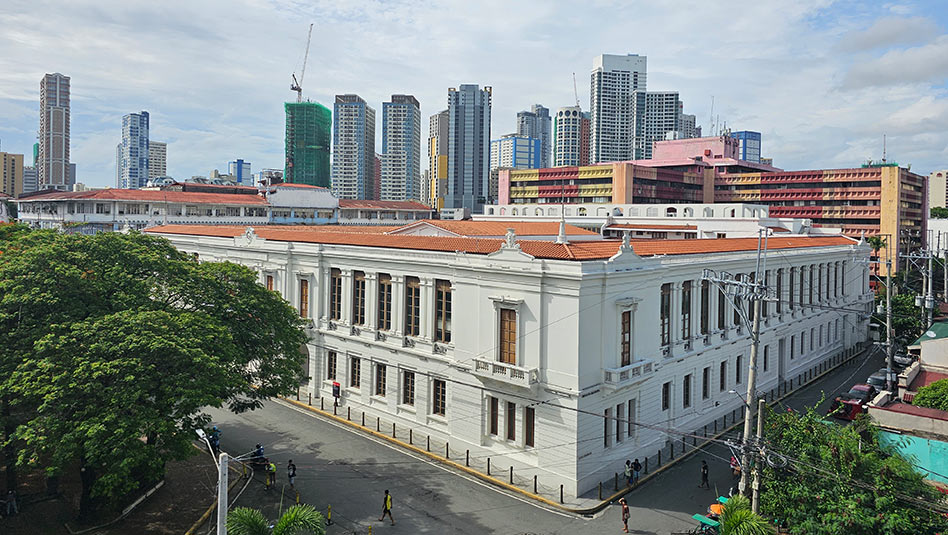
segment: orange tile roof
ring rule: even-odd
[[[408,210],[435,211],[431,207],[415,201],[391,201],[369,200],[347,199],[339,199],[339,207],[343,208],[360,209],[358,208],[371,209],[394,210]]]
[[[624,223],[622,224],[613,224],[607,227],[607,229],[631,229],[654,230],[697,230],[697,225],[668,225],[658,224],[654,225],[650,224],[640,224]]]
[[[215,204],[268,205],[267,201],[262,197],[257,195],[174,191],[158,190],[107,189],[101,190],[90,190],[79,192],[67,192],[59,191],[42,193],[22,198],[21,201],[78,200],[94,200],[105,201],[116,200],[150,202],[166,202],[188,204]]]
[[[554,221],[538,221],[534,222],[512,221],[485,221],[463,220],[429,220],[420,221],[454,233],[460,236],[504,236],[507,230],[512,228],[518,236],[557,236],[559,229],[559,223]],[[575,226],[566,224],[566,235],[598,235],[598,233]],[[399,228],[406,229],[419,223],[412,223]]]
[[[261,226],[253,228],[259,237],[269,240],[356,246],[447,252],[463,252],[471,254],[489,254],[500,249],[505,240],[495,239],[456,237],[440,237],[382,234],[362,234],[319,230],[320,226],[277,228]],[[726,239],[672,240],[632,240],[633,251],[640,256],[706,254],[747,251],[756,251],[758,238],[731,238]],[[620,240],[583,241],[565,244],[543,241],[523,240],[518,242],[522,251],[537,258],[569,260],[605,260],[616,254],[620,245]],[[825,237],[794,236],[790,237],[770,237],[768,244],[769,250],[850,245],[857,242],[853,239],[841,236]],[[246,227],[226,227],[207,225],[167,225],[149,228],[146,232],[158,234],[233,237],[242,234]]]

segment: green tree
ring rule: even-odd
[[[761,509],[764,514],[785,521],[792,534],[903,535],[933,534],[948,529],[948,519],[932,509],[940,509],[943,501],[939,492],[923,481],[923,477],[903,457],[882,449],[877,439],[877,430],[861,417],[853,425],[843,426],[825,421],[813,408],[801,413],[768,411],[765,422],[765,439],[773,452],[785,455],[789,462],[784,468],[775,468],[766,463],[763,468],[764,487],[761,493]]]
[[[304,504],[290,507],[272,527],[264,515],[258,510],[245,507],[237,507],[228,512],[226,522],[227,532],[233,535],[299,535],[306,534],[323,535],[325,531],[323,515],[310,505]]]
[[[923,331],[923,327],[921,319],[921,309],[915,306],[915,296],[911,294],[900,294],[892,296],[892,321],[895,341],[899,346],[906,347],[920,336]],[[885,317],[885,312],[872,315],[872,321],[877,325],[881,341],[886,341],[887,337]],[[884,287],[876,298],[876,304],[884,308],[886,300]]]
[[[228,405],[234,412],[257,408],[266,398],[295,391],[303,376],[300,346],[307,340],[298,315],[290,305],[258,284],[255,272],[232,263],[200,263],[173,248],[167,240],[137,233],[103,233],[92,236],[17,229],[0,232],[0,325],[0,399],[13,409],[4,419],[5,430],[15,425],[15,433],[7,433],[6,447],[14,449],[18,465],[44,467],[51,476],[78,465],[82,483],[80,514],[86,515],[99,505],[110,505],[142,483],[161,477],[165,461],[188,456],[195,429],[209,422],[201,407]]]
[[[942,207],[931,207],[930,210],[930,217],[936,219],[943,219],[948,218],[948,208]]]
[[[753,512],[749,501],[745,496],[736,495],[729,498],[722,511],[719,530],[720,535],[767,535],[775,532],[774,528],[767,519]]]
[[[912,404],[918,406],[936,409],[944,411],[948,411],[948,379],[942,379],[920,388],[913,399]]]

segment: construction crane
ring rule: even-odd
[[[580,102],[578,96],[578,92],[577,88],[575,72],[573,72],[572,75],[573,76],[574,94],[576,105],[578,107],[580,107]]]
[[[306,47],[299,79],[296,78],[295,71],[292,75],[292,82],[290,88],[293,91],[297,92],[297,103],[302,102],[302,85],[305,74],[307,60],[310,47],[313,25],[311,22],[309,29],[307,40]]]

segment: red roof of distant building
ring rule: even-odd
[[[948,420],[948,411],[944,411],[925,407],[920,407],[905,403],[894,402],[877,408],[898,413],[924,417],[940,420]]]
[[[266,226],[254,227],[256,235],[267,240],[403,249],[449,252],[463,252],[473,254],[487,254],[498,251],[505,242],[500,239],[420,236],[389,234],[366,234],[326,231],[317,226],[301,228],[295,227],[272,229]],[[640,256],[706,254],[757,250],[758,238],[734,238],[728,239],[674,240],[632,240],[633,251]],[[617,254],[620,244],[619,240],[584,241],[562,244],[544,241],[520,240],[519,244],[522,251],[537,258],[571,260],[605,260]],[[166,225],[150,228],[147,232],[162,234],[234,237],[243,233],[244,228],[201,225]],[[772,237],[767,245],[769,250],[848,245],[856,243],[853,239],[842,237]]]
[[[513,229],[516,235],[531,236],[557,236],[559,229],[559,221],[489,221],[457,220],[423,220],[418,222],[412,223],[397,228],[392,232],[397,234],[401,231],[426,224],[434,226],[461,236],[502,236],[506,234],[507,229]],[[567,224],[565,230],[567,235],[598,235],[598,233],[575,226]]]
[[[262,197],[257,195],[214,193],[156,190],[112,189],[79,191],[77,192],[51,191],[19,199],[23,201],[77,200],[87,200],[108,201],[113,200],[155,202],[164,202],[188,204],[237,204],[266,205],[267,201]]]
[[[391,201],[369,200],[347,199],[339,199],[339,208],[366,209],[397,210],[406,210],[433,211],[433,208],[416,201]]]

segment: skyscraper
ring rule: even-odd
[[[38,190],[38,174],[35,166],[23,166],[23,188],[22,193],[31,193]]]
[[[458,89],[449,88],[448,95],[449,132],[447,189],[444,208],[466,208],[476,213],[480,212],[488,194],[490,123],[492,90],[489,86],[481,89],[476,84],[462,84]]]
[[[540,140],[540,161],[538,167],[545,168],[550,167],[551,135],[551,120],[549,109],[539,104],[536,104],[531,107],[531,111],[522,111],[517,114],[517,134],[524,137],[534,138]]]
[[[23,192],[24,159],[24,155],[4,152],[0,152],[0,193],[15,197]]]
[[[681,134],[681,118],[683,106],[677,91],[660,91],[658,92],[645,92],[645,115],[641,127],[641,152],[636,156],[639,158],[650,159],[652,156],[653,142],[666,140],[666,134],[673,133],[673,137],[684,138]],[[641,99],[641,92],[637,96]]]
[[[375,199],[375,127],[376,123],[375,110],[356,94],[348,94],[335,96],[333,131],[332,190],[339,199]]]
[[[149,149],[148,153],[149,169],[149,179],[154,179],[167,176],[167,143],[149,140]]]
[[[444,197],[447,191],[448,161],[448,147],[450,124],[450,117],[447,109],[430,116],[429,122],[428,153],[429,165],[429,200],[427,204],[439,210],[444,206]]]
[[[45,75],[40,84],[40,114],[38,178],[40,189],[53,188],[67,191],[71,190],[69,163],[70,159],[70,78],[59,73]]]
[[[253,185],[253,182],[251,170],[251,163],[241,159],[237,159],[228,163],[229,174],[235,177],[238,184],[245,185]]]
[[[633,54],[624,56],[603,54],[595,58],[591,75],[590,110],[591,119],[590,130],[590,163],[627,160],[641,158],[641,154],[636,154],[635,139],[642,133],[636,131],[636,116],[644,114],[644,98],[638,99],[633,93],[646,90],[646,57]]]
[[[392,95],[391,102],[383,102],[381,170],[380,199],[385,200],[421,200],[420,148],[421,122],[420,105],[412,95]]]
[[[150,178],[149,171],[149,115],[146,110],[139,113],[131,113],[123,116],[122,125],[121,157],[118,166],[118,179],[117,188],[128,189],[137,189],[145,186]]]
[[[506,168],[525,169],[535,169],[541,167],[541,143],[539,139],[513,134],[507,134],[498,139],[491,141],[491,156],[490,169]]]
[[[332,137],[332,121],[329,109],[315,102],[289,102],[284,105],[286,114],[285,147],[285,166],[283,176],[284,182],[330,187],[330,145]]]
[[[761,133],[750,131],[731,132],[731,137],[738,139],[739,143],[738,151],[740,159],[756,163],[760,163],[761,153]]]
[[[553,156],[553,166],[583,166],[589,164],[589,114],[583,112],[580,106],[569,106],[558,109],[554,119]]]

